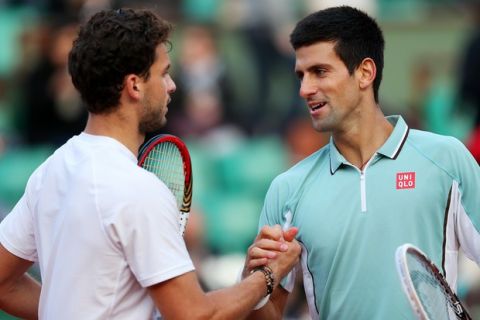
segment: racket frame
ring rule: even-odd
[[[471,318],[455,293],[450,287],[448,283],[435,264],[418,248],[411,244],[407,243],[398,247],[395,254],[396,264],[397,269],[402,285],[403,290],[407,296],[410,303],[415,314],[419,320],[435,320],[429,318],[418,295],[410,275],[409,268],[407,262],[407,254],[412,254],[422,261],[426,269],[429,269],[430,273],[446,292],[446,296],[455,312],[457,319],[471,320]]]
[[[192,171],[190,154],[186,145],[179,137],[168,134],[158,134],[151,138],[143,145],[139,151],[138,160],[138,165],[142,167],[149,154],[158,144],[167,142],[175,145],[179,151],[183,163],[184,177],[184,189],[182,203],[179,207],[179,209],[184,215],[185,221],[181,231],[183,235],[190,210],[192,199]]]

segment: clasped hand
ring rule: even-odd
[[[258,267],[266,265],[271,268],[276,279],[281,280],[298,262],[301,251],[301,247],[295,237],[299,231],[295,226],[283,231],[280,225],[265,226],[261,229],[254,242],[248,249],[247,256],[241,278],[245,278],[253,270]]]

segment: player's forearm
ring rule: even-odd
[[[267,290],[265,277],[262,272],[255,272],[243,281],[235,286],[208,293],[207,297],[214,307],[214,311],[209,319],[244,319],[255,306],[266,294]]]
[[[264,319],[273,320],[277,319],[279,320],[283,319],[283,314],[289,293],[284,289],[280,286],[278,286],[271,295],[269,300],[264,306],[257,310],[253,310],[250,314],[246,319],[249,320],[260,320]]]
[[[38,319],[38,309],[40,293],[40,284],[29,275],[25,274],[14,283],[3,286],[0,290],[0,309],[10,314],[23,319]]]
[[[247,316],[246,320],[264,320],[262,319],[269,320],[282,319],[282,314],[270,300],[266,305],[261,308],[262,309],[252,311],[248,317]]]

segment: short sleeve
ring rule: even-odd
[[[13,209],[4,219],[0,224],[0,243],[11,253],[19,257],[33,262],[37,260],[37,255],[34,231],[34,223],[31,211],[28,205],[26,195],[23,195]]]
[[[282,226],[285,224],[287,213],[284,201],[287,197],[285,187],[286,187],[285,183],[282,183],[282,176],[278,176],[272,183],[267,193],[262,211],[259,220],[259,230],[266,225],[270,225],[270,226],[278,224]],[[290,292],[293,291],[295,280],[295,271],[291,271],[285,278],[280,281],[283,288]]]
[[[265,225],[274,225],[276,224],[283,225],[284,221],[284,210],[285,204],[283,199],[287,196],[284,195],[285,192],[284,183],[282,183],[282,175],[273,180],[266,195],[262,211],[260,216],[259,223],[259,230]]]
[[[123,209],[116,217],[107,228],[114,241],[119,244],[132,271],[141,285],[145,287],[159,283],[193,270],[194,267],[183,239],[179,232],[178,211],[173,195],[162,183],[154,183],[148,188],[143,188],[136,192],[137,199]]]

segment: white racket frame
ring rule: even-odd
[[[410,303],[415,314],[419,320],[430,320],[419,298],[412,281],[407,263],[407,252],[412,249],[416,250],[425,256],[423,252],[414,246],[408,243],[402,245],[398,247],[395,254],[396,264],[397,270],[401,281],[402,287],[404,291],[407,296]]]

